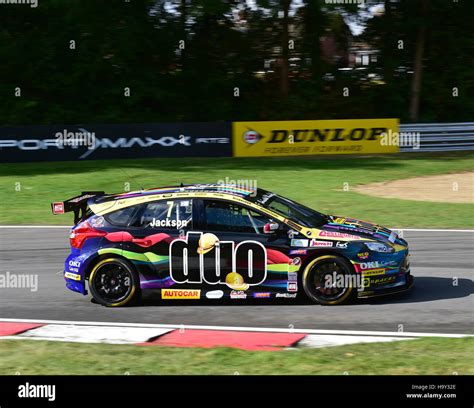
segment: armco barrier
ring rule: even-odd
[[[166,157],[224,157],[232,155],[231,134],[231,123],[169,123],[147,124],[83,125],[27,126],[0,126],[0,162],[70,161],[74,160]],[[80,144],[73,145],[68,143],[73,135]],[[81,144],[93,140],[93,146]],[[62,137],[63,143],[56,143]]]
[[[400,152],[416,152],[423,151],[428,152],[451,151],[465,151],[474,150],[474,122],[467,122],[465,123],[434,123],[400,124],[400,133],[415,133],[419,134],[420,140],[420,145],[418,149],[413,149],[413,147],[401,147]]]

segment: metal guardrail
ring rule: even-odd
[[[418,149],[414,149],[412,146],[400,147],[400,152],[416,152],[423,151],[427,152],[448,151],[465,151],[474,150],[474,122],[467,122],[463,123],[430,123],[408,124],[400,124],[400,133],[418,133],[420,137],[420,145]]]

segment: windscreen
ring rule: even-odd
[[[312,228],[321,226],[327,222],[327,216],[303,205],[286,198],[274,194],[264,205],[264,206],[293,221],[308,227]]]

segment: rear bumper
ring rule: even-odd
[[[88,291],[87,292],[86,286],[84,280],[79,280],[67,278],[66,273],[65,274],[64,278],[66,283],[66,288],[72,291],[80,293],[84,295],[87,295]]]

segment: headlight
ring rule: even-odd
[[[376,242],[369,242],[364,245],[370,250],[374,252],[388,253],[392,253],[395,251],[394,248],[385,244]]]

